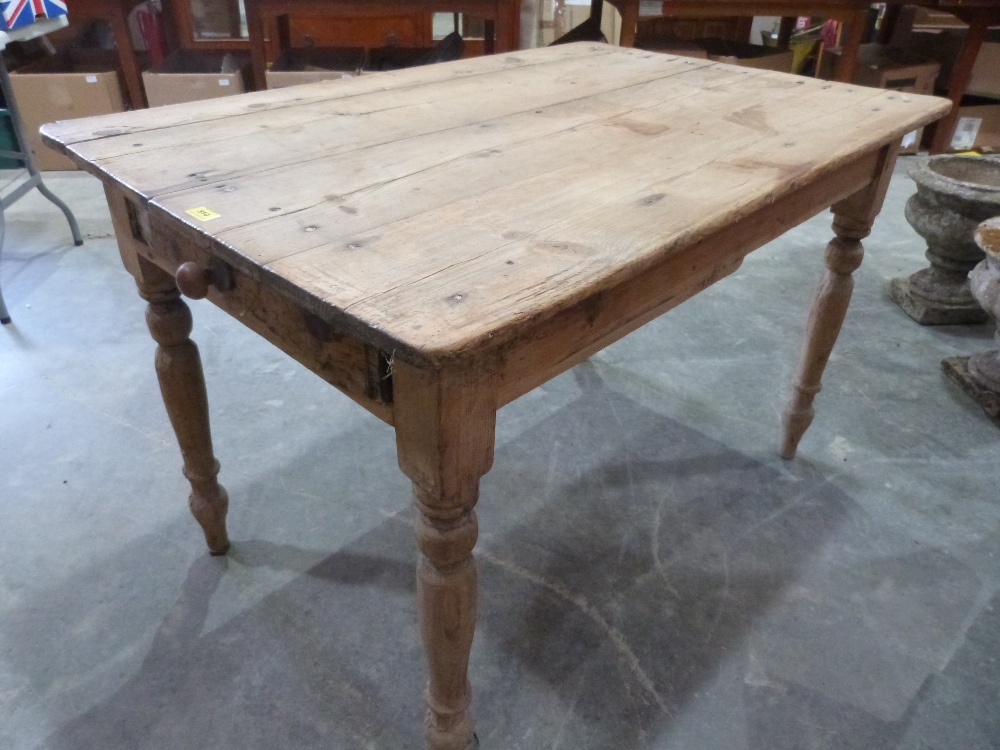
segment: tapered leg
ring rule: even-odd
[[[0,324],[7,325],[12,322],[11,318],[7,309],[2,295],[2,291],[0,291]],[[0,204],[0,253],[2,253],[4,236],[5,234],[5,220],[3,207]]]
[[[783,436],[779,455],[786,459],[794,458],[799,443],[814,417],[813,400],[820,390],[822,376],[842,326],[853,291],[853,272],[859,268],[864,252],[861,240],[869,235],[872,225],[882,206],[899,149],[898,143],[884,148],[872,180],[866,187],[833,206],[835,238],[828,244],[825,257],[827,269],[820,285],[815,293],[806,328],[806,340],[793,386],[793,395],[783,415]]]
[[[471,690],[467,676],[469,657],[474,635],[477,607],[477,569],[472,553],[479,532],[475,512],[468,508],[477,500],[474,496],[465,497],[460,509],[444,509],[440,498],[415,485],[414,494],[417,509],[416,535],[421,554],[417,571],[417,593],[421,634],[428,663],[429,680],[426,693],[427,711],[425,729],[429,748],[436,750],[466,750],[472,745],[474,727],[470,710]],[[459,513],[457,517],[448,517],[450,511]]]
[[[420,627],[428,665],[426,736],[429,750],[469,750],[477,745],[470,708],[471,694],[467,673],[475,626],[477,598],[477,571],[472,553],[479,532],[474,510],[480,478],[492,465],[497,390],[488,375],[482,377],[467,371],[455,373],[422,370],[397,362],[393,374],[394,411],[400,467],[413,481],[417,514],[416,533],[420,556],[417,572],[417,590]]]
[[[856,225],[839,216],[834,216],[834,229],[836,236],[828,245],[826,251],[826,273],[815,294],[807,325],[806,342],[795,381],[793,396],[783,416],[784,432],[780,455],[787,459],[794,458],[798,444],[814,417],[813,400],[821,388],[821,378],[844,321],[854,286],[852,274],[860,265],[863,257],[863,248],[860,240],[868,234],[869,227]]]
[[[188,337],[193,327],[190,309],[181,298],[173,278],[140,258],[143,274],[137,278],[140,294],[148,303],[146,318],[150,333],[158,345],[155,357],[156,370],[164,403],[182,452],[184,472],[192,487],[189,502],[191,511],[202,527],[211,555],[223,555],[230,548],[225,521],[228,508],[228,495],[217,479],[219,464],[213,455],[206,390],[198,348]]]

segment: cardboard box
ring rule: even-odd
[[[708,59],[719,62],[747,67],[784,72],[791,72],[794,58],[794,54],[791,50],[781,51],[775,49],[748,43],[717,39],[696,39],[694,43],[706,50]]]
[[[149,107],[216,98],[244,93],[248,88],[249,72],[249,61],[245,57],[226,53],[214,53],[179,50],[169,55],[162,64],[143,72],[143,80]]]
[[[1000,42],[987,42],[981,46],[966,93],[981,96],[1000,98]]]
[[[933,95],[934,85],[940,70],[940,64],[935,61],[912,53],[908,51],[877,44],[865,44],[859,48],[857,70],[854,82],[866,86],[919,94]]]
[[[958,121],[951,145],[952,151],[964,151],[974,149],[993,151],[1000,151],[1000,103],[989,103],[987,104],[974,104],[960,107]]]
[[[942,68],[936,85],[939,90],[947,88],[951,76],[953,64],[957,58],[967,33],[967,26],[952,16],[938,12],[939,17],[929,18],[930,9],[904,5],[889,45],[939,62]],[[968,91],[979,96],[1000,97],[1000,28],[987,29],[985,40],[976,62]],[[950,18],[953,24],[945,23]]]
[[[366,60],[366,52],[364,48],[311,48],[309,49],[291,49],[284,51],[266,72],[267,86],[269,90],[290,86],[351,77],[358,75]]]
[[[39,135],[41,125],[55,121],[122,112],[125,108],[115,53],[101,50],[74,49],[22,67],[10,74],[13,92],[19,106],[24,126],[25,147],[29,149],[38,168],[45,171],[78,169],[74,161],[44,145]]]

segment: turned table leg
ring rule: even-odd
[[[148,303],[146,319],[151,335],[158,345],[155,357],[155,366],[164,403],[182,453],[184,473],[192,487],[189,502],[191,511],[202,527],[211,555],[224,555],[230,546],[225,523],[228,506],[227,492],[217,481],[219,463],[213,455],[206,390],[198,348],[189,337],[192,327],[192,318],[188,306],[182,299],[173,278],[141,257],[138,263],[142,273],[136,276],[140,294]]]
[[[184,473],[193,488],[188,500],[193,514],[203,529],[210,552],[214,555],[224,555],[230,546],[225,523],[228,506],[227,492],[216,480],[220,465],[213,455],[206,390],[198,348],[189,338],[192,327],[191,311],[181,299],[175,278],[144,257],[143,252],[148,246],[142,215],[118,189],[104,186],[123,265],[135,279],[141,296],[148,302],[146,319],[151,335],[158,345],[155,357],[156,370],[164,403],[182,453]]]
[[[475,626],[477,599],[477,570],[472,552],[479,534],[475,513],[480,478],[492,465],[497,390],[488,377],[479,378],[470,374],[426,371],[398,362],[393,370],[394,413],[400,466],[413,482],[417,514],[416,534],[420,555],[417,570],[417,591],[420,628],[428,665],[426,735],[429,750],[468,750],[477,746],[471,712],[471,691],[467,674]]]
[[[807,325],[806,342],[795,381],[793,396],[783,416],[784,434],[780,453],[784,459],[794,458],[798,444],[814,417],[813,400],[821,388],[821,378],[843,323],[853,291],[853,272],[860,266],[863,256],[863,248],[860,240],[868,234],[869,228],[845,222],[843,217],[835,216],[834,223],[835,238],[828,244],[826,252],[826,273],[815,294]]]
[[[827,270],[814,296],[807,324],[805,343],[793,385],[793,394],[783,416],[783,433],[780,455],[786,459],[794,458],[799,443],[814,418],[813,400],[821,388],[821,379],[845,318],[853,290],[853,272],[860,267],[864,252],[861,240],[869,235],[874,220],[881,208],[900,146],[896,144],[884,150],[875,178],[867,187],[833,206],[835,238],[828,244],[825,257]]]

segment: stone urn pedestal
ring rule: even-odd
[[[981,406],[986,413],[1000,426],[1000,348],[969,357],[956,357],[942,360],[943,371]],[[993,317],[998,326],[995,339],[1000,343],[1000,216],[981,224],[975,235],[976,241],[985,253],[985,259],[974,268],[970,278],[972,295]]]
[[[977,226],[985,220],[1000,214],[1000,158],[942,155],[922,159],[908,172],[917,184],[917,193],[910,198],[905,207],[905,218],[927,242],[926,254],[931,266],[904,278],[892,279],[888,289],[889,297],[920,325],[948,325],[985,323],[988,318],[971,294],[968,281],[969,273],[984,257],[973,238]]]

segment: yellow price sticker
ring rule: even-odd
[[[186,213],[191,216],[202,221],[207,221],[219,218],[221,215],[206,207],[198,207],[186,210]]]

